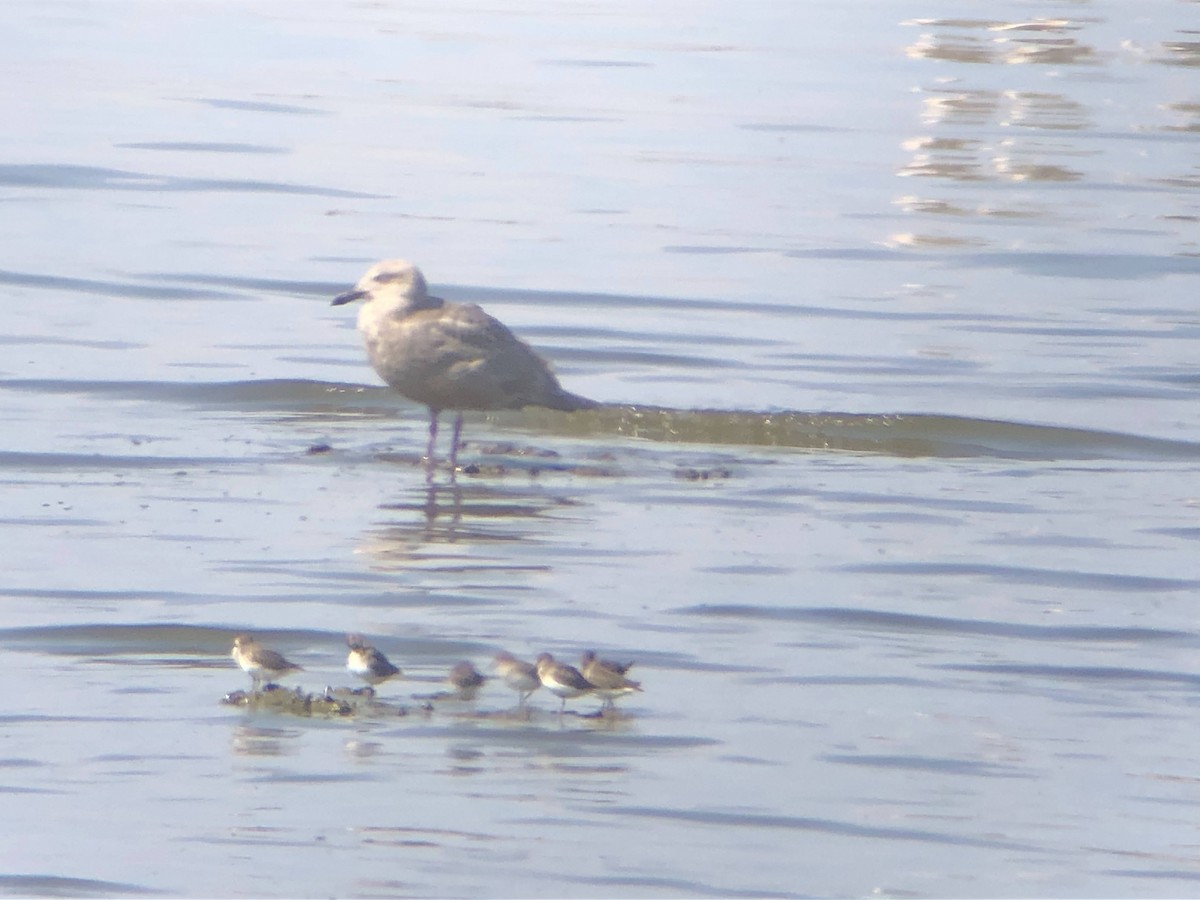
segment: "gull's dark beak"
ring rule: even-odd
[[[338,295],[333,299],[331,305],[336,306],[343,305],[363,298],[368,295],[368,291],[354,289]]]

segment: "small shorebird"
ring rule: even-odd
[[[532,664],[518,659],[506,651],[500,651],[494,658],[493,667],[508,687],[517,692],[519,697],[518,705],[523,706],[530,695],[541,686],[537,667]]]
[[[422,272],[407,260],[389,259],[373,265],[351,290],[334,297],[333,306],[364,299],[356,324],[363,337],[371,365],[387,384],[406,398],[429,407],[430,416],[429,440],[426,453],[427,477],[432,478],[439,414],[444,410],[456,410],[449,460],[451,472],[455,470],[463,419],[461,410],[496,410],[540,406],[567,412],[597,407],[596,402],[563,390],[547,363],[505,326],[476,305],[451,303],[429,295]]]
[[[634,661],[623,663],[612,660],[600,658],[591,650],[587,650],[581,656],[581,671],[586,667],[590,665],[597,665],[616,672],[622,675],[626,675],[631,668],[635,665]]]
[[[349,649],[346,666],[347,670],[372,686],[377,685],[395,676],[401,675],[402,671],[388,660],[385,655],[369,644],[360,635],[352,634],[346,638]]]
[[[591,649],[583,654],[581,662],[581,674],[593,687],[596,693],[604,698],[603,709],[613,709],[615,699],[625,694],[642,690],[640,683],[627,678],[626,673],[634,663],[623,664],[598,658]]]
[[[295,672],[302,671],[302,667],[289,661],[277,652],[260,646],[254,638],[246,633],[234,638],[231,656],[243,670],[249,674],[252,680],[252,690],[258,693],[265,679],[270,683],[270,678],[280,678]]]
[[[462,661],[453,666],[447,678],[448,684],[452,687],[459,698],[465,700],[473,700],[487,679],[468,661]]]
[[[561,699],[560,715],[565,712],[565,701],[580,696],[594,690],[593,686],[575,667],[556,661],[548,652],[537,656],[536,666],[540,683]]]

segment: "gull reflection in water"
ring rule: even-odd
[[[365,533],[357,552],[371,557],[373,565],[387,569],[453,562],[460,565],[493,567],[502,560],[479,555],[479,545],[525,543],[545,529],[540,520],[553,511],[558,515],[576,501],[536,492],[482,483],[468,486],[430,484],[398,501],[383,504],[378,508],[390,514],[389,520],[376,522]],[[504,567],[512,567],[509,559]]]

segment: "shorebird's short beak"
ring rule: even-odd
[[[367,291],[357,289],[353,289],[337,296],[333,299],[331,305],[335,306],[342,305],[364,298],[368,295]]]

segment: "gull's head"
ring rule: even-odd
[[[432,305],[428,296],[426,282],[420,270],[414,264],[402,259],[390,259],[376,263],[361,277],[353,289],[335,297],[331,305],[340,305],[362,299],[369,303],[379,303],[385,306],[417,309]]]

